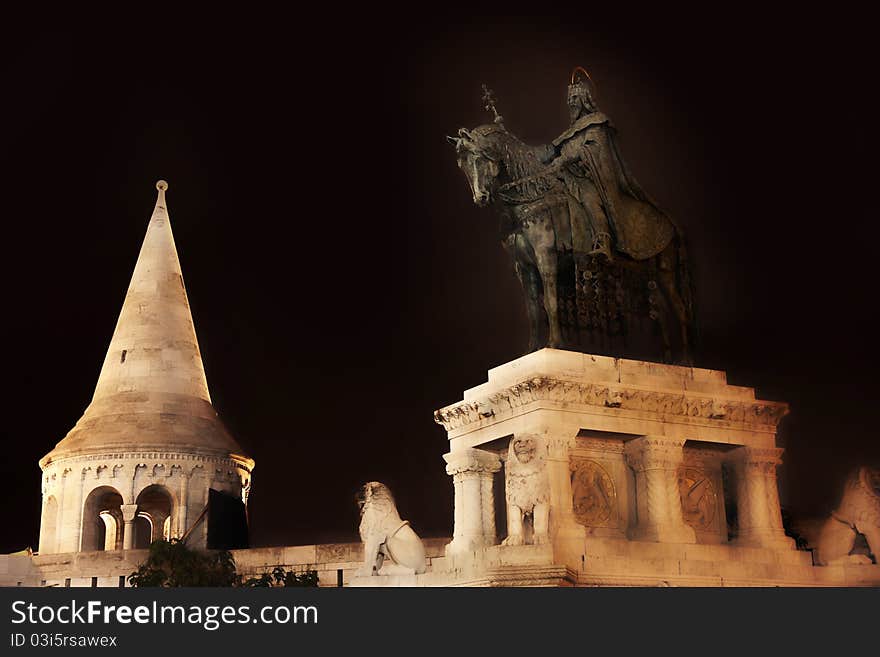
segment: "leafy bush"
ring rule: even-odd
[[[279,566],[270,573],[243,581],[237,573],[234,558],[229,551],[205,551],[192,549],[178,539],[158,540],[151,543],[148,559],[127,578],[131,587],[267,587],[278,586],[317,587],[319,574],[312,569],[299,574]]]
[[[251,578],[241,583],[240,586],[249,587],[318,587],[318,576],[317,571],[311,570],[306,571],[299,574],[293,571],[288,571],[280,566],[276,566],[271,573],[263,573],[259,578]]]

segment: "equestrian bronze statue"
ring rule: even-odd
[[[585,70],[576,68],[567,92],[571,124],[552,144],[529,147],[506,129],[490,91],[484,87],[484,100],[495,121],[447,138],[455,145],[459,168],[465,173],[476,205],[493,207],[500,214],[502,239],[525,291],[530,328],[530,351],[546,346],[610,355],[690,363],[694,312],[684,238],[680,229],[642,190],[621,157],[615,130],[607,116],[597,109],[592,84]]]

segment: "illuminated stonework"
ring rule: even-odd
[[[158,181],[158,197],[91,403],[73,429],[41,460],[43,504],[39,552],[43,554],[141,547],[158,538],[188,535],[190,544],[204,546],[208,537],[204,513],[211,489],[232,495],[246,503],[254,464],[224,427],[212,405],[164,197],[167,183]]]

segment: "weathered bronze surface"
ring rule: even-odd
[[[484,85],[484,100],[495,121],[470,130],[462,128],[450,141],[455,144],[459,168],[465,173],[476,205],[491,205],[501,216],[502,243],[512,258],[526,295],[530,329],[530,351],[547,346],[614,355],[690,363],[693,320],[692,291],[683,234],[670,218],[650,200],[624,164],[610,119],[598,110],[586,72],[579,67],[574,71],[568,93],[571,124],[552,144],[529,147],[506,129],[491,93]]]

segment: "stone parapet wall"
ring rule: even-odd
[[[363,566],[363,543],[337,543],[302,546],[256,548],[232,551],[237,565],[237,572],[246,577],[257,576],[278,566],[299,571],[311,569],[318,571],[319,587],[338,587],[339,572],[341,571],[343,585],[347,586],[354,577],[356,572]],[[428,568],[428,573],[432,571],[436,561],[444,556],[445,546],[450,542],[450,538],[430,538],[422,540],[425,549]]]
[[[113,550],[114,551],[79,552],[39,555],[0,555],[0,586],[57,586],[64,587],[68,578],[72,587],[92,587],[92,578],[97,576],[97,587],[119,587],[119,577],[127,577],[148,557],[148,550]],[[258,576],[278,566],[297,571],[314,570],[318,572],[320,586],[334,587],[338,585],[338,571],[342,571],[343,582],[346,586],[362,565],[363,549],[361,542],[312,545],[252,548],[232,551],[237,567],[237,572],[245,578]],[[430,571],[434,561],[442,556],[449,538],[432,538],[423,540]]]
[[[715,586],[880,586],[880,566],[848,564],[833,566],[814,566],[810,552],[721,545],[675,544],[607,538],[589,538],[571,547],[584,555],[579,564],[554,564],[554,550],[550,545],[495,546],[473,555],[477,559],[445,558],[444,550],[450,538],[424,539],[428,565],[427,574],[405,577],[355,577],[362,564],[362,543],[347,543],[257,548],[233,551],[239,573],[246,578],[256,576],[280,566],[294,571],[317,570],[321,587],[336,587],[341,570],[343,586]],[[0,586],[63,586],[69,577],[71,587],[90,587],[95,577],[97,587],[119,587],[119,577],[127,577],[148,555],[142,550],[37,555],[0,555]]]

